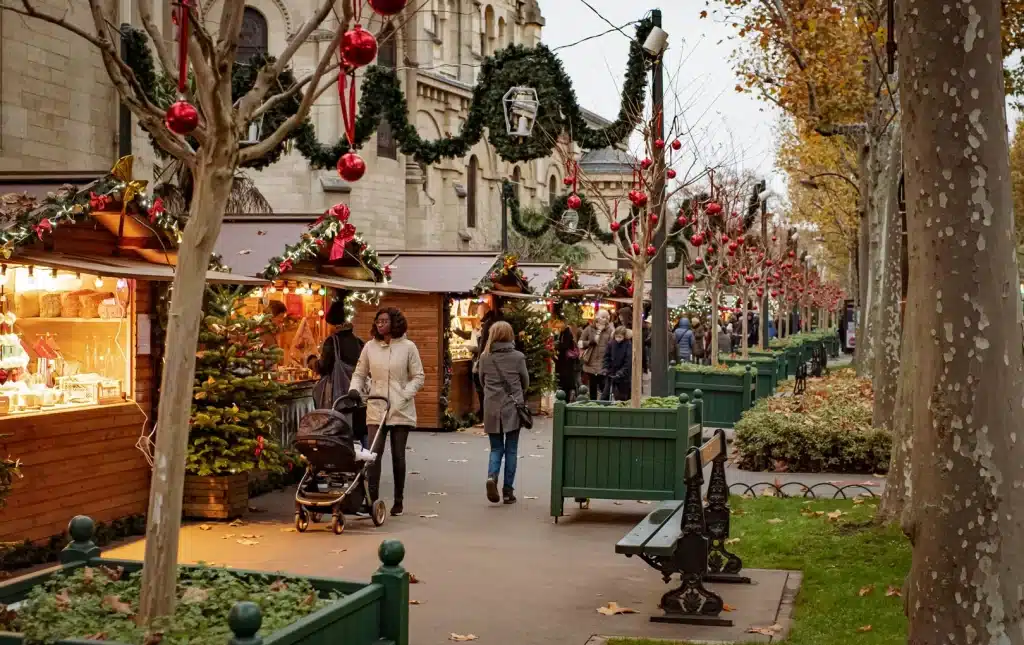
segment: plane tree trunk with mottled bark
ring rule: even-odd
[[[1016,261],[1000,35],[1001,3],[997,0],[949,3],[920,0],[899,0],[897,18],[909,244],[909,287],[904,339],[915,361],[903,376],[909,404],[908,428],[913,434],[912,480],[914,500],[906,525],[912,545],[912,565],[904,596],[909,619],[909,643],[1011,645],[1024,644],[1024,444],[1018,436],[1024,398],[1024,348],[1021,336],[1021,301]]]

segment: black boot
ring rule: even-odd
[[[498,503],[500,499],[498,492],[497,481],[493,478],[488,478],[486,481],[486,492],[488,501],[492,503]]]
[[[503,503],[508,505],[509,504],[513,504],[517,501],[512,488],[503,488]]]

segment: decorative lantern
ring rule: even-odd
[[[249,124],[246,138],[240,143],[244,145],[252,145],[257,143],[261,140],[264,116],[262,114],[258,119],[250,122]]]
[[[507,135],[523,138],[530,137],[538,114],[539,104],[536,89],[517,86],[510,89],[503,97],[503,103]]]
[[[577,211],[569,209],[565,211],[561,219],[561,225],[564,230],[568,232],[574,232],[577,230],[579,222],[579,215]]]
[[[666,264],[674,264],[676,261],[676,248],[669,244],[666,248]]]

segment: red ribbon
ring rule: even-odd
[[[149,220],[151,223],[155,223],[156,219],[159,215],[165,211],[162,198],[157,197],[153,202],[149,210]]]
[[[36,233],[39,239],[42,240],[44,232],[52,232],[52,223],[48,218],[44,218],[37,224],[33,226],[33,229]]]
[[[255,455],[258,459],[264,450],[265,445],[265,441],[263,436],[257,436],[257,446],[255,450]]]
[[[355,226],[350,223],[345,223],[339,233],[335,236],[331,250],[329,259],[332,261],[338,260],[344,256],[347,245],[355,238],[356,230]]]
[[[280,273],[284,273],[291,270],[293,267],[293,263],[291,259],[286,259],[279,264],[279,269]]]
[[[192,0],[179,0],[177,13],[178,23],[179,69],[178,90],[179,94],[184,94],[185,90],[188,72],[188,49],[190,17],[190,9],[192,4]]]

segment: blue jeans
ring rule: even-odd
[[[503,458],[504,460],[504,489],[513,490],[518,458],[518,446],[520,431],[516,430],[512,432],[488,434],[491,452],[489,457],[488,472],[488,477],[497,481]]]

